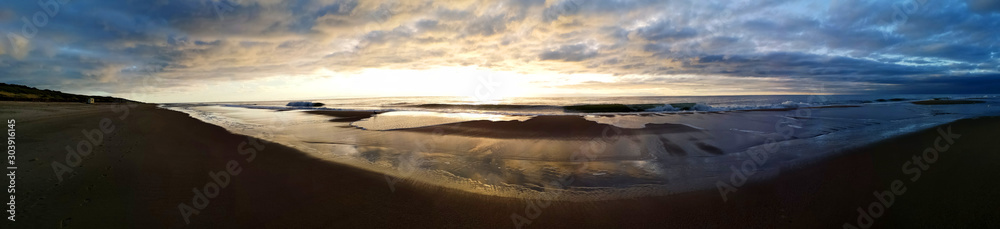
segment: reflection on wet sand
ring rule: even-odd
[[[404,129],[400,131],[420,132],[429,133],[437,130],[446,131],[451,134],[492,138],[519,139],[585,139],[618,136],[629,136],[646,134],[669,133],[696,132],[700,130],[685,125],[677,124],[651,124],[644,128],[639,129],[627,128],[620,128],[612,125],[599,123],[587,120],[580,116],[574,115],[565,115],[561,116],[537,116],[525,121],[495,121],[479,120],[450,124]]]
[[[624,115],[554,115],[520,116],[457,113],[342,111],[275,111],[263,109],[223,108],[207,106],[189,108],[202,112],[186,111],[204,121],[226,120],[216,123],[238,133],[261,137],[297,148],[319,158],[424,183],[489,195],[538,198],[542,194],[561,193],[547,197],[569,200],[614,199],[635,196],[658,195],[712,188],[715,181],[728,179],[731,166],[748,159],[746,152],[759,149],[768,144],[781,144],[780,150],[772,154],[768,163],[759,167],[755,179],[764,179],[786,167],[792,167],[833,155],[836,149],[859,146],[928,126],[950,122],[966,116],[991,112],[961,107],[978,105],[926,106],[901,103],[891,104],[805,109]],[[275,117],[287,124],[278,129],[267,122]]]
[[[364,119],[369,118],[382,112],[368,111],[343,111],[321,110],[314,110],[310,111],[305,111],[305,113],[323,115],[335,117],[336,118],[329,120],[332,122],[351,122],[358,121]]]

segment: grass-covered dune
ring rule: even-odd
[[[89,98],[93,98],[97,103],[108,102],[114,102],[125,101],[124,99],[105,96],[92,96],[72,94],[46,89],[39,89],[22,85],[2,83],[0,83],[0,101],[24,101],[47,102],[86,102]]]

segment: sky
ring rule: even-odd
[[[935,0],[850,1],[737,1],[521,0],[517,1],[327,0],[285,1],[276,0],[104,1],[65,0],[7,1],[0,5],[0,81],[74,93],[115,96],[150,102],[245,101],[323,98],[405,96],[473,96],[490,99],[526,96],[629,96],[678,95],[1000,93],[1000,0],[945,1]]]

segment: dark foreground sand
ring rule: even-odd
[[[933,143],[940,134],[932,128],[851,151],[824,162],[783,172],[777,179],[743,186],[724,203],[716,189],[670,196],[594,202],[555,202],[536,208],[523,199],[499,198],[437,188],[405,181],[396,183],[392,192],[383,175],[323,161],[281,145],[266,142],[251,163],[246,151],[254,145],[246,137],[232,134],[222,128],[206,124],[180,113],[142,104],[129,110],[128,116],[112,110],[112,105],[0,103],[2,119],[17,118],[18,144],[17,222],[4,222],[3,228],[177,228],[181,227],[208,228],[513,228],[512,213],[531,221],[526,228],[673,228],[677,227],[842,228],[845,222],[857,226],[858,208],[877,201],[872,192],[888,190],[893,180],[904,180],[907,189],[880,218],[874,218],[874,228],[1000,227],[1000,146],[995,137],[1000,128],[1000,118],[965,119],[949,125],[961,137],[912,183],[900,167]],[[66,163],[67,147],[87,138],[80,132],[96,129],[103,118],[109,118],[115,127],[87,157],[60,183],[52,169],[52,162]],[[243,170],[186,225],[177,205],[192,205],[193,188],[201,189],[212,180],[208,173],[225,170],[228,161],[235,160]]]

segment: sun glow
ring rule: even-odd
[[[466,97],[470,103],[488,103],[514,97],[536,96],[544,91],[532,82],[538,79],[530,75],[508,72],[485,70],[472,66],[470,67],[442,67],[420,70],[367,69],[355,74],[321,74],[323,79],[316,79],[326,88],[336,88],[344,94],[350,94],[362,96],[443,96]]]

